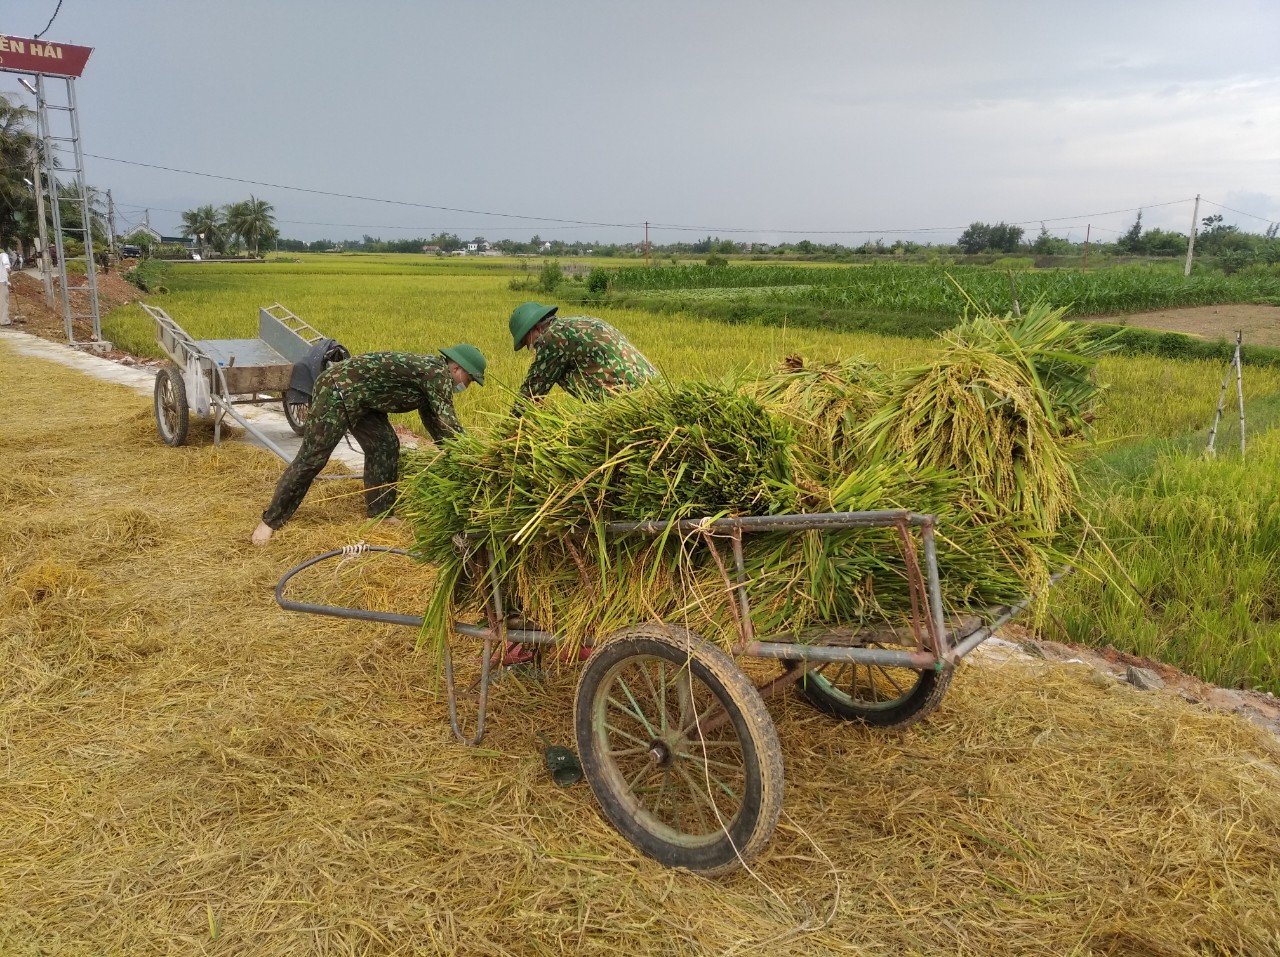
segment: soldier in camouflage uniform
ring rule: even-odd
[[[476,347],[464,343],[442,350],[440,355],[428,356],[394,352],[366,353],[329,366],[317,378],[301,448],[280,479],[271,502],[251,540],[261,546],[289,520],[345,433],[350,431],[365,453],[364,480],[368,516],[373,517],[392,510],[398,473],[399,441],[388,419],[388,413],[417,410],[426,429],[436,443],[463,431],[455,411],[453,396],[473,381],[482,386],[487,361]]]
[[[548,393],[556,384],[580,399],[600,400],[610,393],[630,390],[657,376],[656,368],[618,330],[599,319],[587,316],[561,317],[556,315],[557,307],[527,301],[512,312],[509,325],[516,351],[528,346],[534,350],[535,356],[520,390],[524,398],[531,399]],[[518,404],[513,414],[520,414]]]

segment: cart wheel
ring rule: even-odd
[[[936,708],[944,696],[954,673],[954,668],[938,670],[846,662],[829,662],[813,667],[797,684],[800,694],[818,710],[844,720],[856,720],[872,726],[904,728],[921,720]],[[869,640],[863,647],[900,651],[916,648]],[[785,665],[789,671],[799,666],[799,662],[785,661]]]
[[[284,414],[288,423],[295,434],[301,436],[309,417],[310,402],[292,403],[286,399],[282,400]]]
[[[760,851],[774,831],[783,801],[783,765],[774,724],[757,690],[727,654],[684,628],[654,624],[620,630],[595,649],[583,668],[575,699],[575,736],[586,777],[607,819],[638,849],[663,864],[710,874],[729,872]]]
[[[189,423],[188,405],[184,380],[181,372],[176,365],[169,364],[162,367],[155,377],[154,404],[158,431],[161,439],[167,446],[176,447],[185,444],[187,438]]]

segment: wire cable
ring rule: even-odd
[[[1206,199],[1202,198],[1202,202],[1234,213],[1265,222],[1269,224],[1277,221],[1269,217],[1264,217],[1238,210],[1228,206]]]
[[[959,226],[907,228],[840,230],[812,230],[690,226],[662,223],[650,223],[650,228],[658,228],[691,231],[706,231],[724,233],[775,233],[779,234],[854,235],[938,232],[963,230],[968,228],[968,224]],[[1007,225],[1029,225],[1037,223],[1059,222],[1112,215],[1192,202],[1192,198],[1148,204],[1143,206],[1057,217],[1045,217],[1012,222]]]
[[[36,34],[33,39],[39,40],[51,27],[54,21],[57,17],[62,5],[63,0],[59,0],[53,14],[43,30]]]
[[[573,226],[591,226],[615,228],[639,228],[647,225],[651,229],[728,234],[830,235],[884,235],[963,231],[970,225],[868,229],[810,229],[706,226],[652,222],[606,222],[554,217],[543,217],[447,206],[286,185],[152,164],[89,153],[84,153],[86,157],[139,167],[303,193],[399,206],[488,216],[534,223],[558,223]],[[1192,202],[1187,198],[1133,207],[1055,217],[1041,217],[1009,223],[1009,225],[1027,225],[1052,222],[1058,223],[1131,212]],[[410,228],[406,227],[361,227],[350,224],[334,224],[293,222],[293,224],[326,225],[350,228]]]
[[[325,196],[415,208],[420,208],[534,222],[562,223],[571,225],[628,228],[638,228],[644,223],[626,223],[604,222],[536,216],[453,207],[345,193],[279,184],[126,160],[85,152],[84,156],[115,163],[252,185]]]

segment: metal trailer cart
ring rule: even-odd
[[[157,373],[153,404],[160,438],[169,446],[181,446],[186,442],[191,412],[203,416],[213,413],[215,445],[220,443],[222,417],[228,415],[287,463],[292,457],[240,415],[235,406],[281,403],[287,420],[295,434],[302,435],[310,403],[290,403],[286,397],[294,365],[305,358],[313,345],[323,338],[322,334],[278,303],[260,310],[257,339],[195,340],[161,309],[142,303],[142,308],[156,323],[157,342],[172,361]]]
[[[944,611],[936,549],[936,517],[900,510],[608,524],[607,536],[676,534],[706,545],[723,576],[729,608],[738,633],[732,654],[678,624],[652,621],[596,638],[579,675],[574,708],[575,737],[583,770],[604,815],[637,848],[662,863],[710,874],[732,871],[765,847],[774,830],[783,801],[783,761],[775,726],[763,699],[793,685],[810,705],[835,718],[889,728],[905,728],[938,707],[951,681],[956,664],[1033,601],[947,618]],[[758,635],[752,619],[743,554],[745,538],[757,533],[829,533],[857,529],[896,529],[911,599],[910,625],[837,628],[812,634]],[[508,616],[496,579],[483,626],[457,621],[441,643],[450,720],[457,740],[473,746],[482,740],[491,678],[507,642],[546,647],[556,645],[558,636]],[[299,573],[329,559],[366,552],[408,555],[404,550],[362,544],[320,554],[285,573],[276,586],[276,601],[286,610],[421,628],[422,617],[295,601],[285,597],[286,585]],[[451,641],[457,635],[483,642],[474,731],[467,735],[460,722]],[[757,686],[739,665],[748,659],[777,659],[783,667]],[[488,550],[479,550],[484,575],[490,575]]]

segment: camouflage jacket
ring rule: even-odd
[[[368,412],[390,413],[417,410],[426,429],[436,442],[463,431],[455,410],[453,396],[454,382],[448,367],[448,360],[440,355],[421,355],[397,352],[376,352],[362,354],[329,366],[317,377],[315,390],[318,397],[322,389],[340,395],[340,406],[351,424]]]
[[[519,392],[527,399],[547,394],[556,384],[577,397],[592,400],[603,399],[607,393],[632,389],[657,376],[657,371],[636,347],[617,330],[600,319],[586,316],[568,317],[554,316],[534,346],[535,356]]]

